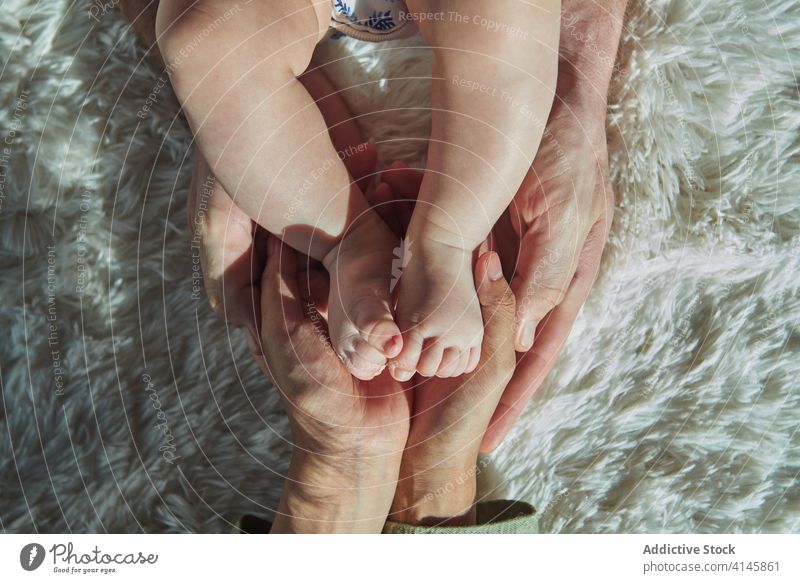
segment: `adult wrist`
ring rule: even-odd
[[[290,464],[276,516],[271,533],[377,533],[381,531],[394,495],[401,453],[366,459],[343,459],[295,450]]]
[[[478,471],[475,461],[476,456],[472,456],[472,463],[448,460],[438,465],[421,466],[404,462],[389,516],[390,520],[399,523],[424,526],[439,525],[460,526],[474,524],[474,502],[476,494],[476,478]]]
[[[627,0],[613,0],[603,3],[585,2],[581,0],[564,0],[562,3],[559,57],[558,99],[562,99],[574,106],[584,105],[605,108],[606,97],[611,79],[618,74],[625,74],[616,63],[616,56],[621,34]]]

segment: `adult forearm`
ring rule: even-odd
[[[561,30],[559,52],[559,79],[557,93],[560,98],[594,102],[604,108],[610,81],[616,71],[616,55],[622,30],[627,0],[611,0],[601,3],[582,0],[563,0],[562,7]]]

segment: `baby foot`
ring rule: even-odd
[[[370,380],[382,372],[388,360],[400,353],[403,343],[400,331],[393,319],[390,304],[390,282],[393,251],[397,243],[390,230],[373,211],[368,211],[354,223],[338,244],[328,253],[323,262],[330,275],[330,289],[328,311],[328,322],[331,341],[334,349],[352,375],[360,380]]]
[[[422,376],[454,377],[472,371],[478,364],[483,333],[483,321],[473,279],[471,253],[448,245],[427,241],[415,249],[413,243],[409,246],[409,258],[400,278],[400,291],[397,309],[397,320],[403,334],[403,349],[390,364],[390,372],[397,381],[408,381],[417,370]]]

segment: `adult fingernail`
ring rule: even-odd
[[[519,340],[519,344],[522,351],[526,351],[531,348],[534,338],[536,328],[536,324],[528,320],[522,327],[520,333]]]
[[[503,277],[502,267],[497,253],[492,252],[492,253],[487,263],[487,272],[491,281],[497,281]]]
[[[392,368],[392,375],[394,379],[400,382],[405,382],[409,380],[413,377],[414,372],[405,369],[397,368]]]

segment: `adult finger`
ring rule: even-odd
[[[395,236],[402,237],[404,231],[393,204],[391,204],[395,197],[395,195],[391,187],[384,182],[380,182],[373,187],[371,185],[365,193],[365,197],[369,205],[387,225],[392,231]]]
[[[593,225],[588,236],[573,280],[562,302],[545,317],[539,325],[533,347],[526,353],[520,355],[514,374],[503,394],[493,415],[481,445],[481,452],[491,452],[499,446],[532,396],[546,377],[553,365],[571,330],[575,320],[592,287],[597,275],[608,229],[605,218]]]
[[[481,347],[481,365],[491,362],[502,369],[514,370],[514,339],[515,297],[504,277],[500,260],[497,252],[489,251],[479,257],[475,267],[475,283],[484,321],[484,335]]]
[[[260,326],[259,299],[259,279],[264,259],[263,246],[259,245],[255,235],[255,225],[246,214],[237,207],[202,158],[198,154],[189,196],[190,227],[193,235],[192,248],[198,252],[203,281],[209,303],[214,311],[233,325],[245,327],[253,340],[258,339]]]
[[[272,369],[291,366],[290,362],[295,350],[295,344],[302,341],[302,332],[309,322],[303,310],[304,303],[297,279],[297,264],[295,251],[270,234],[267,244],[267,261],[260,280],[261,295],[260,300],[260,309],[262,320],[260,342],[266,360],[264,364],[268,374],[275,379]]]
[[[365,142],[353,147],[354,151],[349,154],[343,154],[349,150],[339,150],[340,156],[345,156],[343,159],[345,165],[352,178],[357,184],[361,191],[365,192],[374,181],[375,173],[375,168],[377,161],[377,152],[375,146],[370,142]]]
[[[391,163],[380,175],[380,180],[390,185],[394,191],[405,198],[416,200],[424,174],[422,171],[411,168],[403,162],[398,160]]]
[[[511,285],[517,299],[516,330],[516,350],[525,353],[532,346],[537,325],[546,315],[563,301],[575,273],[588,230],[581,225],[582,218],[575,202],[570,199],[555,208],[549,209],[533,221],[521,238],[517,263]]]
[[[330,283],[330,279],[328,273],[320,263],[303,255],[298,254],[297,261],[298,268],[297,273],[297,279],[302,299],[306,304],[310,303],[314,305],[316,309],[323,317],[327,317],[327,313]]]

